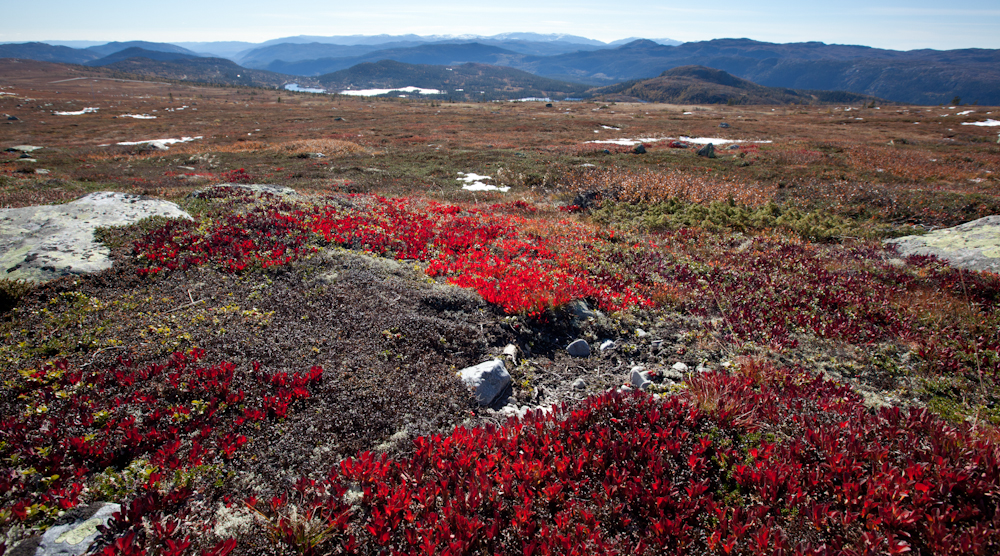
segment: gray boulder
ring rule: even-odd
[[[639,390],[647,390],[652,383],[649,378],[650,376],[649,372],[645,370],[645,368],[641,366],[636,366],[631,369],[629,376],[629,384],[633,387]]]
[[[715,149],[713,143],[708,143],[698,150],[696,154],[703,157],[710,158],[716,158]]]
[[[887,240],[885,244],[894,246],[901,256],[920,255],[933,255],[945,260],[954,267],[970,270],[987,271],[996,273],[1000,272],[1000,215],[992,215],[951,228],[936,230],[921,236],[908,236]]]
[[[511,378],[502,360],[496,359],[459,370],[458,375],[462,381],[472,392],[479,405],[485,407],[490,406],[499,399],[507,390],[511,383]]]
[[[68,275],[78,275],[103,270],[112,267],[109,250],[94,239],[94,230],[99,227],[130,225],[147,217],[192,218],[174,203],[130,194],[98,191],[66,204],[37,206],[0,210],[0,269],[7,278],[41,282]]]
[[[591,353],[590,345],[583,339],[578,339],[567,345],[567,352],[574,357],[589,357]]]

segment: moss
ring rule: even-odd
[[[4,278],[0,278],[0,315],[6,314],[17,306],[23,298],[31,292],[35,286],[33,283],[22,280],[12,280]]]

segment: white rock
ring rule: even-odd
[[[582,378],[578,378],[571,384],[572,388],[579,390],[582,390],[586,388],[586,381]]]
[[[604,351],[616,349],[617,345],[613,340],[604,340],[600,345],[600,351]]]
[[[567,351],[571,356],[578,357],[589,357],[591,352],[589,344],[584,339],[577,339],[567,346]]]
[[[502,360],[496,359],[460,370],[457,374],[463,382],[472,392],[477,402],[482,406],[489,406],[502,396],[511,383],[511,378]]]
[[[631,370],[629,382],[634,388],[641,390],[646,390],[651,385],[651,381],[649,379],[649,372],[642,369],[642,367],[636,367]]]
[[[689,368],[685,363],[681,362],[676,362],[671,368],[679,372],[684,373],[688,372]]]
[[[502,351],[503,355],[513,358],[517,356],[518,352],[518,347],[513,344],[507,344]]]
[[[647,332],[640,328],[635,329],[635,335],[640,338],[644,337],[648,335]]]

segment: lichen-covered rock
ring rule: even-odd
[[[200,198],[210,194],[214,191],[223,188],[240,189],[255,194],[266,194],[288,196],[298,196],[297,191],[292,188],[271,184],[254,184],[226,183],[211,186],[191,192],[188,197]]]
[[[63,205],[46,205],[0,210],[0,275],[7,278],[41,282],[64,276],[89,273],[111,268],[110,251],[94,239],[95,228],[127,225],[152,216],[190,219],[189,215],[174,203],[130,194],[110,192],[97,192]]]
[[[66,514],[61,520],[62,524],[58,524],[48,529],[42,537],[34,554],[38,556],[78,556],[86,553],[90,545],[99,535],[98,527],[107,524],[114,513],[120,511],[120,504],[98,503],[75,508]]]
[[[945,260],[954,267],[972,270],[1000,272],[1000,215],[992,215],[951,228],[936,230],[921,236],[908,236],[887,240],[886,245],[894,245],[901,256],[920,255],[933,255]]]

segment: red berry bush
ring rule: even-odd
[[[995,554],[1000,548],[1000,453],[996,444],[950,426],[921,409],[869,411],[850,390],[802,372],[752,363],[755,373],[703,375],[694,379],[685,394],[658,400],[644,394],[605,394],[551,414],[536,413],[502,428],[458,429],[448,437],[417,438],[414,455],[396,460],[365,453],[335,465],[326,481],[301,480],[294,490],[268,502],[248,501],[270,520],[274,540],[307,553],[392,554],[770,554],[835,555],[888,554]],[[288,516],[307,514],[327,528],[319,546],[304,547]],[[352,506],[350,491],[361,496]]]

